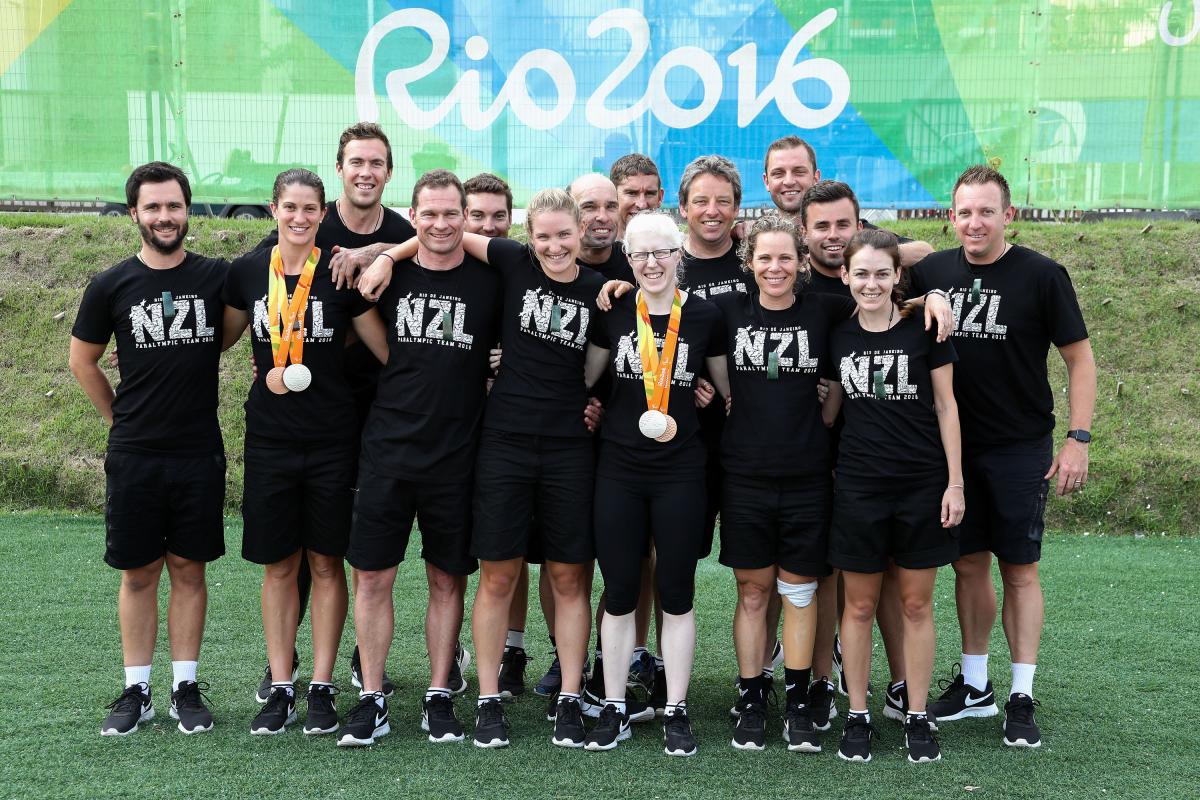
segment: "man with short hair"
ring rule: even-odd
[[[962,639],[961,670],[944,694],[928,708],[939,723],[971,716],[993,716],[998,710],[987,667],[989,636],[996,618],[996,597],[991,575],[991,555],[996,554],[1004,590],[1003,625],[1012,656],[1012,683],[1005,709],[1003,744],[1015,747],[1039,747],[1042,738],[1034,716],[1033,680],[1044,619],[1044,604],[1039,575],[1044,507],[1052,478],[1059,497],[1081,490],[1087,481],[1089,433],[1096,395],[1096,369],[1087,330],[1067,269],[1046,256],[1005,240],[1005,229],[1015,216],[1006,179],[991,167],[978,164],[960,175],[953,189],[950,217],[961,246],[928,256],[911,272],[914,290],[940,289],[949,292],[955,314],[955,347],[960,357],[953,386],[960,405],[967,512],[959,530],[960,558],[955,562],[957,607]],[[1051,344],[1057,348],[1066,365],[1068,377],[1069,428],[1062,446],[1054,453],[1054,394],[1047,379],[1046,360]]]
[[[608,280],[624,280],[634,283],[632,270],[618,241],[619,225],[617,189],[612,180],[605,176],[595,173],[588,173],[572,181],[567,189],[580,208],[583,229],[581,250],[578,259],[580,263],[598,271]]]
[[[639,153],[633,153],[622,157],[613,163],[609,176],[617,189],[618,201],[618,238],[623,237],[624,227],[633,215],[642,211],[660,209],[664,196],[664,192],[659,171],[655,163],[648,157]]]
[[[347,558],[356,575],[355,620],[362,658],[362,690],[359,703],[349,715],[339,746],[364,746],[390,731],[382,682],[384,665],[394,632],[393,585],[415,518],[421,531],[429,592],[425,631],[432,677],[423,701],[421,725],[432,742],[462,741],[464,732],[454,712],[449,681],[462,623],[466,578],[478,565],[470,556],[472,476],[489,371],[488,352],[499,336],[500,281],[494,270],[465,254],[462,245],[466,197],[458,178],[444,169],[425,173],[414,186],[410,216],[417,229],[417,256],[397,263],[390,283],[377,302],[388,329],[389,356],[364,430],[353,524]]]
[[[106,563],[121,571],[118,611],[125,671],[125,687],[100,729],[103,736],[124,736],[136,731],[140,722],[154,718],[149,681],[158,625],[157,591],[164,563],[170,576],[168,624],[173,675],[170,714],[185,735],[210,730],[214,723],[196,679],[207,601],[205,564],[224,555],[225,456],[218,421],[218,364],[221,351],[222,289],[228,264],[185,251],[191,193],[188,179],[179,168],[161,161],[136,167],[126,183],[127,206],[143,240],[138,254],[94,276],[85,291],[70,340],[70,369],[91,401],[110,426],[106,459]],[[114,335],[121,353],[119,386],[115,392],[97,363]]]
[[[508,184],[496,175],[489,173],[480,173],[462,184],[467,196],[467,206],[465,231],[492,238],[507,238],[512,221],[513,194]]]

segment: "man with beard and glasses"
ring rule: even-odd
[[[184,251],[191,194],[188,178],[176,167],[160,161],[136,167],[126,183],[126,201],[143,240],[138,253],[93,277],[84,294],[72,332],[69,363],[72,373],[110,427],[106,457],[106,563],[121,571],[118,607],[126,686],[100,728],[103,736],[126,736],[153,717],[150,676],[158,626],[157,588],[165,564],[170,578],[168,625],[173,675],[170,714],[185,735],[210,730],[214,722],[196,678],[207,600],[205,564],[224,555],[223,516],[226,465],[218,419],[218,362],[221,351],[222,289],[228,264]],[[119,384],[116,392],[97,363],[114,335],[121,351]]]

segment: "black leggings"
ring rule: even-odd
[[[617,616],[634,612],[639,602],[641,562],[649,550],[649,541],[653,538],[657,556],[655,579],[662,610],[671,615],[684,615],[693,608],[695,572],[703,537],[705,518],[705,481],[702,475],[692,479],[675,482],[660,482],[650,477],[637,483],[597,475],[595,482],[594,511],[596,554],[605,583],[607,612]]]

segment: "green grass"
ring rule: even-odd
[[[0,623],[8,643],[0,653],[4,737],[0,741],[0,798],[192,797],[221,798],[285,797],[690,798],[742,797],[917,798],[1168,798],[1194,796],[1200,780],[1200,732],[1188,721],[1200,702],[1194,667],[1200,655],[1195,623],[1200,613],[1200,540],[1175,537],[1049,536],[1042,565],[1047,597],[1047,625],[1037,683],[1044,743],[1039,751],[1014,751],[1000,744],[1000,718],[948,723],[940,735],[945,761],[918,767],[904,761],[900,728],[880,715],[881,692],[870,703],[881,735],[871,765],[846,765],[833,754],[840,723],[825,737],[826,753],[813,757],[787,753],[773,717],[766,753],[738,753],[728,745],[735,664],[729,637],[734,589],[731,573],[711,559],[701,564],[698,579],[700,642],[690,703],[701,750],[693,759],[670,759],[661,753],[661,733],[653,724],[637,726],[633,739],[607,755],[562,750],[551,745],[542,700],[528,694],[509,707],[514,745],[505,751],[479,751],[468,744],[430,745],[418,729],[418,703],[428,677],[421,629],[425,579],[414,546],[398,576],[396,639],[388,667],[400,686],[391,706],[394,732],[373,749],[346,752],[327,738],[305,738],[297,726],[281,737],[250,737],[247,727],[258,707],[251,697],[264,661],[258,606],[259,569],[237,558],[241,528],[233,518],[227,524],[228,555],[209,568],[210,611],[199,676],[208,682],[217,725],[212,733],[185,738],[167,717],[169,665],[163,624],[152,678],[159,716],[134,736],[117,740],[98,736],[98,726],[123,679],[114,608],[118,574],[102,564],[103,522],[99,517],[19,513],[0,518]],[[958,655],[951,575],[944,569],[937,586],[938,674],[944,674]],[[547,665],[544,626],[533,612],[529,626],[531,683]],[[1006,646],[998,629],[993,640],[992,673],[999,693],[1008,689]],[[353,635],[347,630],[335,677],[349,688],[346,665]],[[886,679],[879,646],[872,679],[878,688]],[[306,632],[299,645],[306,675],[309,646]],[[465,721],[473,694],[457,702]]]
[[[1089,328],[1099,367],[1099,389],[1091,459],[1091,481],[1086,491],[1069,500],[1051,502],[1048,514],[1051,525],[1077,532],[1195,534],[1200,516],[1200,408],[1200,300],[1200,226],[1187,222],[1159,222],[1144,236],[1137,221],[1094,224],[1018,223],[1014,240],[1056,257],[1070,269]],[[6,413],[0,416],[0,508],[65,508],[96,510],[102,501],[102,458],[106,431],[66,367],[68,336],[83,288],[92,274],[126,257],[137,248],[137,232],[129,221],[94,216],[0,215],[0,366],[3,370]],[[243,402],[249,384],[248,343],[243,341],[222,359],[221,424],[229,457],[229,510],[233,512],[240,497]],[[190,250],[229,258],[250,248],[269,229],[271,222],[194,218]],[[895,230],[928,241],[937,249],[956,245],[953,234],[940,222],[893,223]],[[1060,436],[1065,432],[1066,380],[1060,357],[1051,352],[1051,379],[1059,401]]]

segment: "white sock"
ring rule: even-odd
[[[143,666],[131,666],[124,667],[125,675],[125,683],[126,687],[141,683],[149,687],[151,669],[151,665]]]
[[[180,686],[183,682],[195,682],[197,671],[197,661],[172,661],[173,681],[173,690],[178,690]]]
[[[271,682],[272,689],[278,688],[282,688],[286,689],[289,696],[294,697],[295,693],[293,682],[288,681],[286,682]]]
[[[869,710],[857,710],[849,709],[848,714],[864,718],[867,723],[870,723],[870,715]]]
[[[380,692],[373,697],[377,706],[382,709],[386,702],[384,697]],[[360,693],[360,699],[371,696],[371,694],[364,691]]]
[[[480,707],[487,702],[493,700],[499,701],[501,698],[499,694],[483,695],[482,694],[478,696],[477,703],[477,708]]]
[[[506,647],[511,648],[516,648],[525,649],[525,632],[522,630],[517,630],[509,629],[507,633],[506,643]]]
[[[607,705],[612,705],[616,707],[620,713],[624,715],[626,712],[626,702],[624,698],[616,699],[612,699],[606,698],[604,702]]]
[[[633,651],[630,664],[632,666],[637,662],[642,653],[648,653],[647,647],[641,646],[637,646]]]
[[[436,695],[442,694],[443,695],[450,696],[450,692],[448,688],[438,687],[429,687],[425,694],[425,699],[427,700]]]
[[[668,705],[665,710],[665,714],[669,716],[679,713],[687,713],[686,701],[681,703]]]
[[[309,684],[311,686],[333,686],[332,682],[329,681],[311,680]]]
[[[984,690],[988,681],[988,654],[974,655],[963,653],[961,657],[962,673],[966,684],[980,691]]]
[[[1015,694],[1019,693],[1032,697],[1033,693],[1032,688],[1034,676],[1037,664],[1012,663],[1012,686],[1011,693]]]

